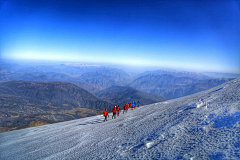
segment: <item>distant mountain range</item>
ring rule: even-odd
[[[111,103],[120,105],[121,108],[123,108],[124,104],[135,101],[141,101],[139,102],[143,105],[155,103],[160,102],[165,100],[167,99],[157,94],[145,93],[137,90],[130,87],[124,86],[113,86],[106,89],[100,91],[96,93],[96,96],[107,101]]]
[[[126,85],[131,82],[131,78],[128,74],[123,71],[116,69],[107,68],[103,68],[97,71],[88,72],[81,75],[79,78],[81,80],[88,83],[101,86],[103,90],[104,89],[113,86],[118,85],[122,86]]]
[[[104,89],[114,86],[129,86],[134,88],[143,92],[152,93],[158,94],[168,99],[176,98],[180,97],[208,89],[215,86],[223,83],[229,80],[226,79],[222,80],[215,80],[205,75],[200,73],[190,72],[182,72],[171,70],[164,70],[148,71],[143,73],[139,75],[135,79],[122,70],[120,69],[111,68],[97,65],[89,65],[77,63],[67,63],[59,65],[47,65],[35,66],[31,67],[18,65],[1,64],[0,82],[4,82],[16,80],[29,81],[50,82],[65,81],[76,85],[94,94],[95,94]],[[200,82],[200,80],[207,80],[204,82]],[[213,84],[215,85],[208,85]]]
[[[194,78],[186,77],[176,77],[172,75],[164,74],[166,75],[158,75],[148,74],[150,75],[143,76],[135,80],[131,83],[130,82],[129,86],[144,92],[149,93],[153,93],[158,94],[168,99],[172,99],[181,97],[185,96],[202,91],[206,90],[224,83],[232,79],[217,79],[199,80]]]
[[[122,105],[128,102],[138,100],[143,104],[149,104],[159,102],[164,100],[177,98],[203,91],[232,80],[224,78],[222,79],[213,79],[203,74],[191,72],[181,72],[169,70],[161,70],[145,72],[134,78],[122,70],[98,65],[88,65],[76,63],[69,63],[58,65],[50,65],[32,66],[13,64],[0,63],[0,83],[0,99],[1,102],[0,107],[0,118],[4,124],[0,122],[0,129],[5,130],[10,130],[18,125],[17,129],[41,124],[50,123],[100,114],[104,108],[110,109],[117,104]],[[98,99],[97,97],[101,98],[102,100]]]
[[[63,81],[71,83],[76,85],[92,93],[101,90],[102,87],[97,84],[91,84],[83,81],[78,78],[73,77],[63,73],[49,72],[44,72],[40,71],[42,72],[36,72],[26,73],[18,72],[11,74],[2,74],[0,77],[0,81],[4,82],[13,81],[26,81],[45,82],[52,82]]]
[[[87,65],[75,63],[65,63],[67,64],[53,65],[42,65],[29,67],[25,65],[19,67],[17,71],[16,69],[15,71],[20,72],[29,72],[27,73],[36,72],[53,72],[66,74],[72,76],[79,76],[83,74],[84,73],[95,71],[100,69],[104,67],[103,66],[93,65]]]
[[[0,107],[1,115],[0,119],[1,119],[0,127],[4,127],[5,130],[11,129],[15,126],[18,126],[17,129],[25,127],[36,121],[40,121],[44,123],[51,123],[56,122],[89,116],[99,114],[106,108],[110,110],[113,105],[97,98],[93,95],[87,91],[77,86],[70,83],[64,82],[35,82],[17,81],[8,82],[0,83],[0,100],[1,102]]]
[[[125,72],[121,70],[102,66],[88,65],[83,65],[72,63],[68,64],[65,64],[52,66],[48,66],[44,65],[45,66],[27,67],[23,66],[23,67],[19,66],[15,68],[9,65],[3,65],[3,68],[1,69],[0,82],[15,81],[13,80],[31,81],[50,82],[59,81],[64,81],[72,83],[78,85],[78,86],[87,90],[92,93],[96,92],[114,85],[118,85],[123,86],[128,84],[132,81],[132,77]]]
[[[160,75],[168,74],[172,75],[176,77],[189,77],[201,80],[207,79],[211,79],[211,77],[209,77],[201,73],[191,72],[182,71],[168,70],[157,70],[155,71],[147,71],[143,73],[138,75],[137,77],[140,78],[138,77],[149,75],[149,74]]]
[[[213,72],[203,72],[203,74],[204,74],[211,77],[216,78],[239,78],[240,76],[240,74],[227,73]]]
[[[158,86],[167,88],[170,87],[180,86],[184,85],[191,84],[197,81],[196,79],[188,77],[176,77],[172,75],[168,74],[161,75],[149,74],[148,75],[139,77],[139,78],[134,80],[130,85],[130,86],[134,86],[135,89],[137,87],[134,85],[139,85],[139,87],[145,87]]]

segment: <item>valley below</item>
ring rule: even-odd
[[[89,65],[74,63],[67,63],[59,65],[39,65],[35,66],[1,63],[0,86],[0,132],[15,130],[36,126],[55,123],[65,121],[103,114],[103,110],[108,109],[110,112],[115,105],[120,105],[121,110],[126,103],[140,101],[141,105],[146,105],[182,97],[203,91],[233,80],[233,78],[211,78],[200,73],[188,72],[182,72],[167,70],[147,71],[136,76],[133,76],[120,69],[97,65]]]

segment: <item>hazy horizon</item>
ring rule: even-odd
[[[240,40],[240,2],[236,0],[224,1],[178,1],[174,0],[168,1],[148,1],[144,0],[138,1],[118,1],[98,1],[94,0],[86,1],[68,1],[64,0],[60,1],[37,1],[25,0],[21,1],[9,0],[4,0],[0,2],[1,6],[1,22],[0,31],[1,39],[0,43],[1,47],[1,51],[0,55],[1,61],[38,61],[73,62],[114,65],[121,67],[136,68],[155,68],[170,69],[183,71],[206,72],[240,73],[240,48],[239,44]]]
[[[179,68],[169,67],[149,66],[137,66],[118,64],[110,63],[92,62],[68,61],[64,61],[44,60],[27,60],[5,59],[1,61],[0,62],[0,63],[11,64],[15,64],[19,65],[32,67],[36,66],[40,66],[45,65],[50,66],[66,64],[76,64],[89,65],[93,65],[107,67],[113,68],[120,69],[128,73],[134,74],[136,75],[142,73],[146,71],[168,70],[172,71],[185,72],[190,72],[201,73],[203,74],[208,72],[211,73],[219,73],[240,74],[240,73],[232,72],[219,72],[211,70],[198,70],[190,68]]]

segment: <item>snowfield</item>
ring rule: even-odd
[[[240,159],[240,79],[234,79],[234,80],[209,90],[198,93],[185,97],[140,107],[132,111],[130,109],[127,114],[122,114],[114,120],[111,119],[111,113],[108,122],[103,122],[104,116],[97,116],[81,119],[15,131],[0,133],[0,160],[11,160],[54,159],[150,159]]]

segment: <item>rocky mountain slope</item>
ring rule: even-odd
[[[111,103],[115,104],[119,104],[121,108],[125,105],[124,104],[135,101],[140,101],[142,105],[150,104],[163,101],[166,100],[165,98],[157,94],[155,94],[145,93],[137,90],[130,87],[120,86],[113,86],[103,90],[96,93],[96,96],[100,98],[108,101]]]
[[[240,127],[239,123],[240,119],[240,79],[236,79],[206,91],[177,99],[167,101],[143,106],[132,111],[131,110],[126,114],[122,114],[116,119],[110,119],[106,122],[103,122],[103,116],[97,116],[49,125],[9,132],[0,133],[0,143],[1,159],[15,160],[42,159],[133,159],[240,159]]]
[[[106,108],[111,109],[113,105],[97,98],[93,95],[87,91],[77,86],[70,83],[64,82],[37,82],[17,81],[8,82],[0,83],[0,102],[1,100],[0,109],[1,113],[0,120],[1,120],[0,127],[3,127],[1,131],[8,130],[17,129],[21,128],[28,127],[31,122],[40,121],[47,123],[52,123],[66,120],[70,120],[94,115],[99,114]]]
[[[54,105],[63,104],[68,104],[72,106],[93,109],[103,109],[109,105],[107,103],[103,101],[98,99],[87,91],[70,83],[64,82],[37,82],[17,81],[14,81],[10,82],[0,83],[0,93],[3,94],[8,94],[18,96],[22,96],[30,98],[33,98],[49,102]]]

